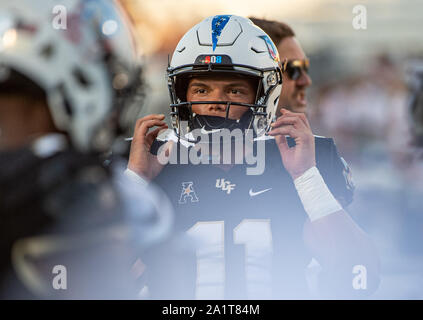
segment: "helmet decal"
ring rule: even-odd
[[[267,35],[258,36],[264,40],[267,46],[268,50],[269,53],[271,58],[275,61],[279,61],[279,59],[277,53],[277,49],[275,48],[273,43]]]
[[[213,51],[215,51],[216,46],[222,31],[231,17],[231,15],[218,15],[213,18],[212,23],[212,37]]]
[[[113,11],[113,6],[100,1],[94,0],[85,0],[85,2],[80,2],[76,7],[73,12],[70,13],[68,19],[68,32],[63,33],[67,39],[75,44],[79,44],[82,40],[82,36],[83,30],[82,23],[90,23],[90,21],[99,18],[102,20],[97,22],[99,23],[98,28],[99,28],[98,32],[102,32],[101,28],[105,22],[111,20],[106,20],[105,16],[106,17],[116,19],[116,21],[120,21],[116,18],[116,14]],[[102,36],[106,36],[104,32]]]
[[[99,32],[101,32],[103,36],[107,37],[112,36],[118,33],[118,29],[121,27],[119,23],[117,23],[120,19],[116,11],[113,6],[113,3],[103,2],[99,2],[96,0],[85,0],[84,5],[83,11],[81,14],[83,20],[89,20],[94,18],[98,15],[100,10],[103,13],[99,16],[96,17],[100,19],[99,24]],[[111,23],[110,22],[114,23],[115,28],[111,29],[115,32],[107,32],[107,23]]]

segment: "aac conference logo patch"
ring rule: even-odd
[[[266,35],[261,36],[259,37],[264,40],[268,49],[269,54],[272,59],[277,62],[279,61],[279,57],[277,51],[277,50],[274,45],[270,38]]]
[[[196,194],[193,186],[193,182],[182,182],[182,190],[181,195],[179,200],[179,204],[186,204],[187,202],[187,198],[190,199],[190,202],[199,202],[199,200]]]

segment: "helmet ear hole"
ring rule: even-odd
[[[58,91],[61,95],[62,98],[63,96],[63,101],[64,111],[66,112],[67,116],[71,117],[73,115],[73,111],[70,103],[69,102],[67,97],[68,97],[64,84],[63,83],[59,85],[58,90]]]
[[[75,67],[73,70],[73,76],[76,80],[76,81],[81,87],[88,88],[91,84],[90,82],[83,71],[78,67]]]
[[[54,55],[55,49],[54,51],[54,46],[50,43],[48,43],[42,47],[40,51],[40,55],[44,57],[44,58],[48,60],[49,59]]]

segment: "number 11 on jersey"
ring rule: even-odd
[[[248,299],[262,299],[271,298],[271,287],[272,281],[271,276],[273,247],[270,220],[252,219],[245,219],[233,229],[233,234],[234,244],[243,244],[245,254],[244,258],[245,276],[247,295]],[[186,232],[197,241],[197,276],[196,299],[224,299],[225,283],[225,254],[224,221],[209,221],[205,222],[198,222]],[[233,245],[230,242],[225,245]]]

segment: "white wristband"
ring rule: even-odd
[[[133,171],[129,169],[126,169],[124,172],[124,173],[128,178],[136,183],[137,183],[145,187],[148,185],[148,181],[147,181],[140,176],[136,173]]]
[[[312,222],[338,211],[342,210],[341,206],[331,193],[323,179],[318,169],[314,166],[306,171],[299,177],[294,180],[294,184],[296,188],[304,208],[309,217]]]

